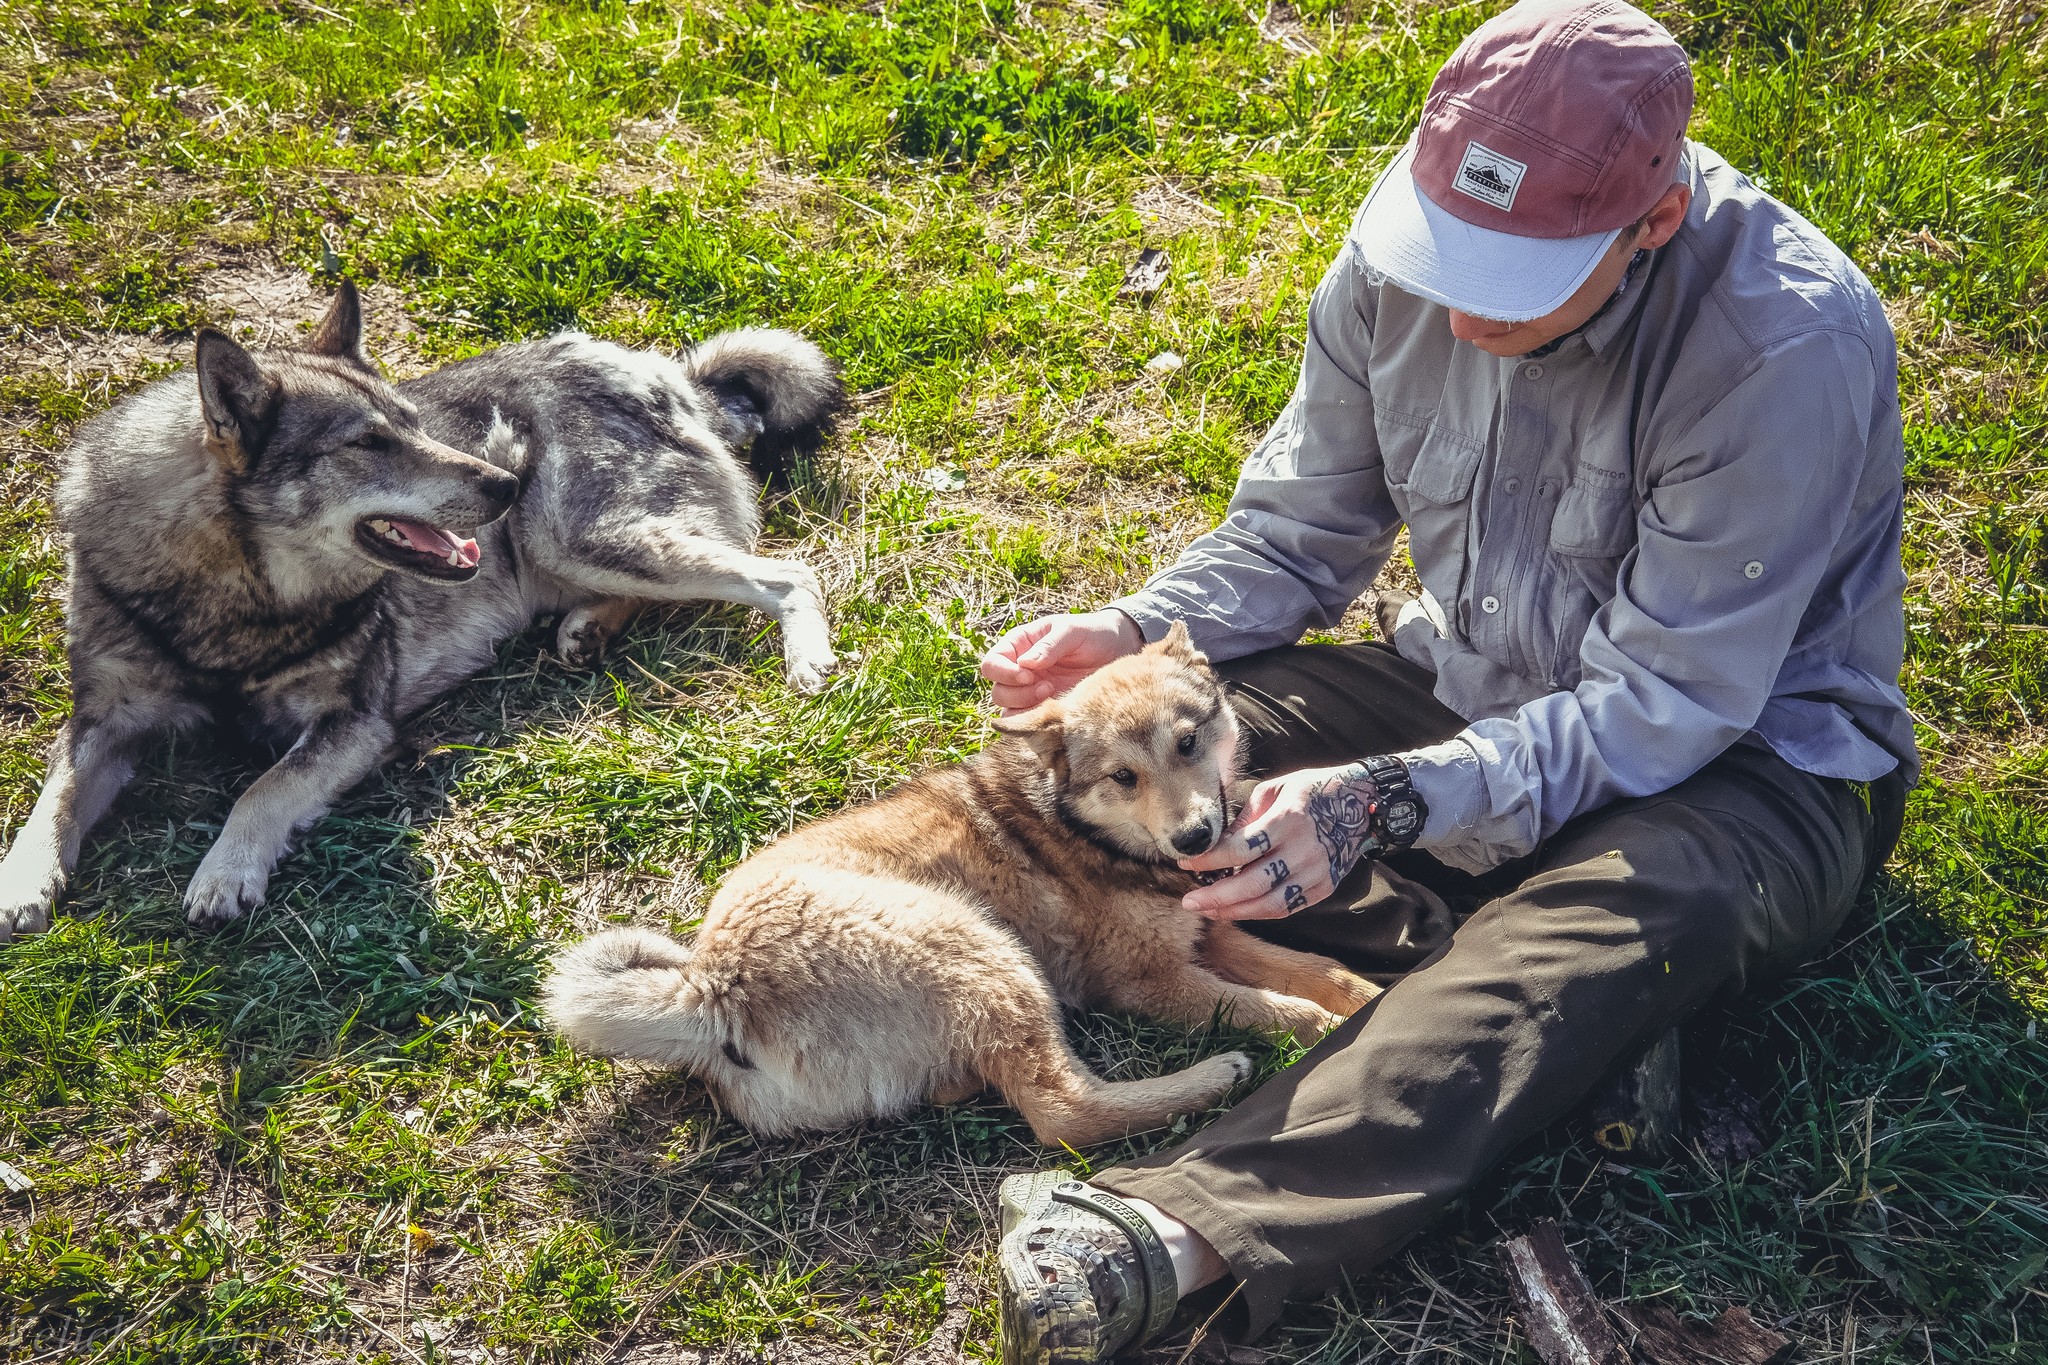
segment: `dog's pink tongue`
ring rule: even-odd
[[[393,519],[390,524],[405,538],[410,549],[446,560],[451,554],[456,556],[459,567],[475,567],[479,561],[479,553],[476,541],[472,539],[458,540],[441,529],[422,523]]]

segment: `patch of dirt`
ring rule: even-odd
[[[266,259],[245,259],[204,271],[196,277],[191,294],[218,326],[248,346],[263,348],[297,346],[326,309],[333,293],[309,275]],[[128,377],[158,366],[183,364],[190,358],[191,340],[185,337],[72,329],[26,330],[0,340],[0,363],[14,373],[35,372],[62,376],[67,386],[90,384],[92,377]],[[430,368],[418,346],[418,334],[395,289],[370,288],[363,291],[366,337],[371,353],[396,375],[412,375]]]
[[[1131,207],[1146,227],[1156,229],[1168,236],[1195,229],[1220,227],[1226,220],[1225,214],[1170,178],[1160,178],[1147,184],[1132,196]]]
[[[1259,20],[1257,26],[1260,37],[1266,41],[1280,47],[1296,58],[1318,55],[1319,50],[1295,9],[1283,0],[1269,0],[1264,14]]]

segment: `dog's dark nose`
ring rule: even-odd
[[[497,503],[509,504],[517,495],[520,487],[518,477],[500,470],[490,469],[479,476],[480,490],[486,498]]]
[[[1205,821],[1199,824],[1188,827],[1174,836],[1172,842],[1176,850],[1185,855],[1192,856],[1207,851],[1214,841],[1214,834],[1209,823]]]

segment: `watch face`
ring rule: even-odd
[[[1385,825],[1389,835],[1398,840],[1407,840],[1420,831],[1417,807],[1413,802],[1405,801],[1389,806],[1384,813]]]

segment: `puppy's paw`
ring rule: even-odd
[[[1231,1087],[1243,1082],[1253,1074],[1255,1067],[1250,1057],[1242,1052],[1233,1051],[1219,1056],[1211,1060],[1227,1067]]]
[[[1344,1018],[1363,1008],[1384,992],[1382,987],[1364,978],[1345,972],[1335,982],[1343,999],[1343,1007],[1337,1012]]]
[[[263,903],[270,869],[260,860],[233,852],[216,845],[203,860],[187,890],[184,901],[188,922],[197,927],[236,920]]]
[[[1213,1105],[1250,1076],[1254,1069],[1251,1059],[1243,1052],[1231,1052],[1206,1059],[1187,1069],[1186,1075],[1204,1105]]]
[[[1305,1046],[1312,1044],[1343,1021],[1342,1017],[1308,1000],[1282,996],[1275,999],[1269,1029],[1276,1035],[1292,1034],[1296,1042]]]

